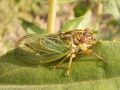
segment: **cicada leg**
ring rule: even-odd
[[[76,55],[73,53],[70,57],[68,65],[68,69],[66,73],[67,73],[67,76],[71,75],[70,74],[72,62],[73,58],[75,58]]]
[[[108,63],[99,55],[93,52],[90,53],[95,56],[101,61],[106,64]]]
[[[70,57],[71,54],[66,55],[68,56],[64,56],[66,57],[62,59],[57,65],[53,66],[54,70],[58,67],[62,67],[60,65],[66,60]]]
[[[99,60],[106,64],[108,63],[99,55],[95,53],[90,49],[86,49],[88,50],[85,50],[85,53],[88,55],[92,55],[96,56]]]
[[[66,60],[68,60],[66,59],[70,57],[68,64],[67,68],[66,66],[67,70],[66,73],[68,77],[70,74],[71,68],[73,57],[74,59],[76,55],[74,53],[72,54],[68,54],[60,63],[53,67],[54,69],[54,71],[57,67],[61,67],[63,66],[59,66]]]

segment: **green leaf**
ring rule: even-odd
[[[67,31],[77,29],[83,29],[87,27],[88,29],[88,27],[92,27],[92,25],[90,25],[91,21],[91,11],[88,11],[85,15],[78,18],[76,18],[67,22],[62,28],[61,31]]]
[[[75,17],[78,17],[83,16],[88,10],[89,8],[90,7],[86,5],[81,3],[82,4],[78,4],[74,9]]]
[[[25,31],[29,34],[42,34],[47,32],[47,31],[39,27],[33,23],[31,22],[29,22],[25,20],[21,19],[22,23],[21,24]]]
[[[39,85],[41,86],[36,86],[30,87],[34,89],[33,90],[36,88],[47,89],[51,89],[55,87],[56,89],[60,90],[64,89],[68,89],[73,90],[73,89],[78,90],[93,90],[94,87],[95,89],[100,90],[118,90],[118,88],[120,88],[120,65],[119,60],[120,62],[120,42],[102,42],[93,46],[93,51],[100,55],[101,56],[106,60],[107,64],[107,65],[102,62],[95,57],[93,56],[78,55],[77,57],[72,64],[72,71],[70,76],[69,77],[65,76],[65,71],[67,70],[63,68],[59,68],[54,71],[55,70],[48,68],[51,66],[31,65],[27,64],[22,62],[16,58],[15,57],[14,50],[9,52],[0,58],[0,84],[4,84],[26,85],[24,84],[31,85]],[[29,87],[26,86],[22,88],[28,89],[31,88]],[[19,86],[13,87],[11,85],[11,88],[19,88]],[[68,65],[67,62],[62,65]]]
[[[116,19],[120,19],[120,1],[118,0],[105,0],[104,2],[103,0],[104,9],[104,13],[108,13],[113,15]]]
[[[44,85],[1,85],[0,89],[3,90],[4,87],[4,90],[55,90],[53,89],[58,90],[119,90],[120,86],[120,78],[117,77],[115,78],[102,80],[90,81],[79,82],[75,83],[61,84]]]
[[[120,27],[120,22],[118,20],[114,19],[110,20],[107,24],[108,26],[119,27]]]

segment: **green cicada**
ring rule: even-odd
[[[39,64],[45,64],[50,63],[55,61],[60,60],[58,64],[54,66],[54,68],[58,67],[66,60],[68,60],[68,64],[67,75],[69,75],[71,67],[71,64],[73,60],[77,55],[79,53],[92,54],[96,56],[102,61],[105,63],[105,62],[102,57],[101,57],[93,52],[90,48],[92,45],[96,43],[96,39],[95,38],[94,33],[93,31],[88,29],[82,30],[78,30],[80,29],[66,32],[62,32],[53,34],[43,35],[37,35],[35,34],[31,35],[27,35],[23,37],[18,41],[16,51],[16,55],[20,60],[24,60],[25,63],[38,65]]]

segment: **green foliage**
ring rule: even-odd
[[[81,4],[77,5],[74,9],[75,17],[79,17],[82,16],[88,11],[89,7],[83,4]]]
[[[59,84],[45,85],[22,85],[24,86],[20,85],[4,85],[0,87],[0,89],[3,89],[4,87],[4,90],[22,90],[20,89],[25,90],[55,90],[53,89],[58,90],[119,90],[120,86],[120,78],[114,78],[110,79],[100,80],[92,81],[88,81],[73,83],[63,84]]]
[[[15,50],[9,52],[5,55],[0,58],[0,83],[3,84],[18,84],[16,85],[23,84],[29,84],[33,85],[36,84],[43,85],[54,84],[59,85],[60,83],[63,87],[70,88],[68,82],[72,85],[75,85],[77,90],[77,87],[81,88],[89,88],[93,87],[91,86],[86,85],[86,84],[90,84],[95,82],[96,88],[99,88],[99,85],[102,85],[101,82],[105,83],[109,81],[112,83],[114,83],[111,78],[120,76],[120,65],[119,61],[120,55],[119,57],[120,51],[120,42],[103,42],[97,44],[93,47],[94,51],[95,52],[100,55],[106,60],[107,64],[107,65],[102,62],[95,57],[93,56],[78,55],[77,57],[74,61],[72,67],[72,71],[70,76],[69,77],[65,76],[65,73],[66,69],[64,68],[59,68],[54,71],[53,69],[50,69],[50,64],[43,66],[45,65],[32,65],[24,63],[17,58],[15,58]],[[84,87],[80,87],[78,86],[79,84],[83,86]],[[67,65],[67,62],[63,64],[63,65]],[[87,81],[86,82],[85,86],[84,84],[85,82],[83,81]],[[105,86],[103,85],[103,88],[105,88],[106,84]],[[95,81],[97,80],[102,80],[100,81]],[[55,86],[58,88],[59,88],[59,86]],[[76,82],[76,86],[75,84],[74,82]],[[23,55],[22,57],[24,57]],[[46,87],[48,87],[47,85]],[[73,88],[75,88],[74,86]],[[26,54],[27,56],[27,53]],[[92,80],[94,81],[91,81]]]
[[[77,29],[83,29],[87,27],[91,27],[93,26],[90,26],[91,18],[91,11],[89,11],[83,16],[79,17],[67,22],[62,28],[61,31],[65,31]]]
[[[104,13],[109,13],[113,15],[116,19],[119,19],[120,17],[120,1],[118,0],[105,0],[104,2],[103,0],[104,9]]]
[[[11,84],[17,86],[1,86],[0,89],[13,90],[13,89],[17,90],[21,89],[26,90],[33,90],[37,89],[46,90],[51,90],[56,89],[61,90],[65,89],[74,90],[108,90],[118,90],[120,87],[120,62],[119,64],[120,58],[120,42],[105,42],[105,41],[101,43],[96,44],[98,45],[93,46],[93,51],[95,52],[104,58],[108,64],[107,65],[102,62],[99,60],[94,56],[86,56],[82,54],[77,56],[73,63],[71,75],[69,77],[65,76],[65,74],[66,68],[59,68],[54,71],[51,67],[52,65],[56,65],[60,60],[57,61],[52,63],[40,65],[39,62],[40,57],[37,57],[35,54],[20,48],[17,48],[11,51],[10,51],[1,57],[0,58],[0,84],[2,85],[6,85]],[[104,25],[108,27],[104,29],[103,31],[111,29],[110,39],[116,33],[120,35],[119,27],[120,25],[119,20],[120,22],[120,0],[99,0],[102,2],[98,0],[94,0],[89,3],[91,7],[85,6],[80,4],[80,7],[79,5],[74,8],[74,13],[77,18],[74,19],[69,21],[62,27],[61,31],[65,31],[77,29],[91,28],[91,29],[95,28],[96,25],[92,25],[92,21],[96,20],[97,24],[104,27]],[[47,32],[43,29],[33,23],[36,18],[37,17],[38,19],[36,20],[38,20],[42,18],[46,25],[47,5],[46,2],[47,0],[13,0],[12,1],[2,0],[0,4],[0,22],[1,20],[0,26],[0,30],[1,28],[0,34],[4,36],[6,27],[13,21],[17,19],[19,22],[19,18],[23,18],[26,20],[20,20],[22,21],[21,25],[28,34],[42,34]],[[107,24],[102,18],[102,14],[109,14],[115,17],[111,20],[108,20]],[[58,0],[58,4],[64,4],[73,2],[77,2],[79,0]],[[100,2],[103,6],[103,9],[101,9],[102,13],[99,14],[97,11],[99,11],[99,7],[96,6],[99,5]],[[61,48],[57,48],[57,45],[52,45],[54,50],[59,49],[63,50],[61,45]],[[58,57],[53,53],[53,55],[49,55],[54,57],[53,58],[53,60]],[[16,29],[20,28],[18,26],[10,25]],[[47,47],[51,45],[50,42],[47,42]],[[67,62],[61,65],[66,66],[67,66]],[[45,56],[48,60],[50,56]],[[46,8],[42,9],[43,5]],[[0,41],[2,42],[2,38],[1,37]],[[24,86],[18,86],[20,85],[26,85]],[[29,21],[33,21],[33,22],[27,22]],[[104,38],[105,34],[104,36],[100,35]],[[15,39],[13,37],[11,40]],[[93,5],[92,2],[95,6],[91,6]],[[111,27],[109,28],[108,28],[109,25]],[[17,33],[16,37],[19,34]],[[31,85],[32,86],[27,86],[27,85]],[[84,1],[88,1],[90,0],[86,0]],[[111,26],[113,26],[112,30]],[[5,41],[9,41],[8,39]],[[4,47],[0,47],[1,49]],[[97,29],[100,30],[101,28]],[[45,60],[45,58],[44,59],[41,60]],[[16,3],[13,2],[15,1]],[[117,26],[117,31],[116,29]]]
[[[47,31],[43,29],[42,29],[33,23],[31,22],[29,22],[25,20],[21,19],[22,23],[23,24],[21,24],[25,31],[29,34],[40,34],[48,32]]]

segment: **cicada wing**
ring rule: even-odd
[[[63,57],[69,53],[70,49],[70,45],[65,44],[59,37],[55,35],[51,36],[47,35],[43,36],[37,35],[31,35],[29,36],[28,36],[19,42],[18,47],[15,52],[16,52],[15,55],[18,60],[23,61],[26,63],[33,64],[40,64],[49,63],[57,60]]]

